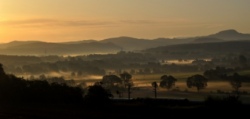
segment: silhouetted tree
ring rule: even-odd
[[[46,78],[45,74],[41,74],[39,77],[39,80],[46,80]]]
[[[177,79],[170,75],[169,76],[165,75],[161,76],[161,78],[160,87],[165,88],[169,89],[168,90],[172,88],[174,85],[175,87],[175,81],[176,83]]]
[[[104,103],[109,102],[110,98],[114,96],[109,92],[109,91],[102,87],[103,86],[99,83],[95,83],[95,85],[91,86],[90,85],[87,93],[85,97],[85,100],[88,102],[96,104],[106,104]]]
[[[116,93],[120,99],[123,95],[122,94],[122,91],[121,93],[118,89],[116,92]]]
[[[187,78],[187,82],[185,83],[187,83],[187,87],[189,88],[196,87],[198,92],[201,90],[199,89],[203,89],[207,87],[207,81],[208,81],[204,76],[197,74],[195,75],[194,75],[190,77]]]
[[[81,82],[77,84],[77,87],[81,87],[79,88],[83,89],[87,88],[87,86],[86,82]]]
[[[117,87],[119,87],[122,83],[122,79],[119,77],[115,75],[105,75],[104,77],[103,75],[102,81],[100,82],[102,82],[104,87],[111,89]]]
[[[155,97],[156,99],[157,97],[157,90],[158,86],[157,82],[152,82],[151,84],[154,89],[153,89]]]
[[[229,68],[221,67],[217,66],[215,69],[211,69],[207,70],[203,73],[204,76],[210,80],[214,80],[218,79],[222,80],[221,79],[225,80],[227,78],[227,74],[233,72],[234,70]]]
[[[239,89],[242,85],[242,75],[241,77],[238,73],[234,73],[233,76],[229,76],[230,83],[236,94],[239,95]]]
[[[132,75],[127,72],[124,72],[120,74],[120,76],[122,80],[125,87],[126,87],[126,84],[131,83],[132,83],[132,79],[131,81],[132,77]]]
[[[69,79],[71,80],[65,80],[65,82],[68,86],[75,87],[76,85],[76,83],[74,79]]]
[[[34,75],[32,75],[28,78],[31,80],[35,80],[35,79]]]
[[[131,91],[131,89],[133,85],[133,81],[130,79],[132,79],[132,75],[126,72],[122,72],[124,73],[120,74],[121,79],[123,80],[123,84],[125,88],[127,88],[128,95],[128,99],[130,99]]]
[[[53,83],[48,83],[46,77],[42,77],[41,80],[37,79],[38,80],[24,80],[23,78],[19,78],[14,75],[8,74],[8,75],[4,73],[1,66],[0,67],[0,74],[5,76],[4,77],[0,76],[0,104],[2,100],[2,102],[11,103],[25,103],[29,102],[36,103],[78,103],[82,101],[83,97],[83,92],[80,88],[76,87],[70,87],[65,84]]]
[[[3,68],[3,66],[0,62],[0,78],[6,78],[6,76],[5,72]]]

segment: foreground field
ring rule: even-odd
[[[177,83],[176,81],[175,87],[169,90],[162,88],[158,87],[157,90],[157,98],[161,98],[166,99],[164,98],[177,99],[187,99],[195,101],[204,101],[204,99],[208,96],[212,95],[213,96],[223,97],[225,96],[232,95],[232,93],[233,89],[228,81],[208,81],[207,87],[199,92],[198,93],[196,88],[188,88],[186,84],[186,78],[195,74],[201,74],[201,72],[194,72],[192,73],[173,73],[172,77],[173,76],[177,78]],[[165,74],[151,74],[145,75],[147,74],[143,75],[133,75],[134,86],[132,89],[131,98],[154,98],[154,94],[152,85],[150,84],[155,81],[159,84],[160,80],[160,77]],[[247,103],[250,104],[250,83],[243,83],[241,89],[240,87],[240,92],[242,92],[240,99],[243,103]],[[88,85],[93,85],[94,82],[102,80],[100,79],[96,79],[90,80],[92,79],[88,80],[87,81]],[[125,91],[122,98],[127,98],[127,94]],[[116,95],[116,92],[112,92],[115,98],[118,98],[118,95]],[[81,81],[85,81],[83,80],[78,80]]]
[[[42,104],[8,105],[0,105],[0,118],[3,119],[67,119],[100,118],[118,119],[119,118],[144,118],[148,119],[163,118],[179,118],[184,117],[182,116],[195,118],[200,116],[196,115],[206,115],[206,118],[212,118],[220,116],[224,117],[229,117],[236,116],[237,118],[246,116],[249,114],[244,112],[250,109],[250,105],[244,104],[236,104],[233,102],[229,103],[217,102],[211,103],[191,101],[179,99],[153,99],[147,98],[143,99],[121,100],[112,100],[112,102],[104,104],[95,105],[95,103],[89,104],[53,104]]]

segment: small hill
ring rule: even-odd
[[[115,37],[117,38],[113,38],[105,39],[99,42],[106,42],[104,43],[110,42],[114,44],[123,48],[123,50],[130,51],[139,50],[143,50],[149,48],[157,47],[162,46],[176,44],[181,43],[185,43],[191,40],[177,39],[164,38],[150,39],[141,39],[129,37]]]
[[[223,42],[224,40],[216,38],[208,37],[200,37],[202,38],[198,38],[193,41],[193,43],[203,43],[216,42]]]
[[[14,47],[16,46],[28,44],[37,43],[43,43],[40,41],[13,41],[8,43],[2,44],[0,44],[0,48]]]
[[[78,54],[80,55],[98,53],[115,53],[119,51],[122,48],[112,43],[104,43],[94,42],[86,43],[68,44],[58,43],[38,42],[31,42],[21,41],[19,42],[11,42],[6,44],[2,44],[0,47],[0,54],[17,55],[74,55]]]
[[[227,30],[221,31],[215,34],[209,35],[209,37],[210,37],[226,40],[249,40],[250,38],[250,34],[246,34],[240,33],[237,31],[233,29],[231,29]]]
[[[82,40],[78,41],[72,41],[66,42],[62,42],[60,43],[67,44],[78,44],[85,43],[98,42],[95,40]]]
[[[151,47],[150,40],[143,39],[139,39],[130,37],[115,37],[117,38],[113,38],[105,39],[99,42],[104,43],[112,43],[119,46],[123,48],[123,50],[130,50],[128,51],[135,50],[139,50],[147,48],[150,48]]]
[[[124,37],[118,37],[110,38],[98,41],[94,40],[85,40],[75,41],[56,43],[52,43],[37,41],[15,41],[8,43],[0,44],[0,54],[31,55],[37,54],[39,55],[43,54],[68,55],[75,54],[73,55],[80,54],[105,53],[113,53],[117,52],[121,50],[128,51],[139,51],[147,49],[154,48],[159,49],[156,47],[164,46],[168,46],[174,48],[169,50],[177,49],[178,50],[183,50],[178,48],[180,44],[185,45],[182,47],[189,47],[189,49],[196,49],[194,47],[208,47],[201,44],[202,43],[216,43],[230,41],[243,41],[250,40],[250,34],[239,33],[239,32],[233,29],[226,30],[217,33],[205,36],[200,36],[184,38],[166,38],[148,39],[144,39],[122,36]],[[232,45],[232,47],[237,47],[239,46]],[[196,45],[191,47],[191,44]],[[197,44],[202,46],[196,46]]]
[[[182,44],[166,46],[154,48],[144,50],[144,52],[156,53],[167,54],[173,54],[182,56],[186,55],[191,54],[194,56],[199,54],[202,55],[207,56],[215,54],[223,54],[225,55],[227,53],[237,53],[248,52],[250,49],[250,41],[228,41],[226,42],[222,42],[204,43],[196,43]]]

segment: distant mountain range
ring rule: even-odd
[[[98,41],[94,40],[85,40],[68,42],[54,43],[45,42],[37,41],[15,41],[3,44],[0,44],[0,54],[15,55],[78,55],[98,53],[115,53],[122,50],[127,51],[140,51],[146,49],[150,49],[147,51],[160,50],[180,50],[181,46],[183,51],[186,47],[191,47],[187,49],[191,49],[198,50],[192,47],[197,47],[198,44],[201,44],[198,46],[210,49],[214,46],[210,46],[214,44],[220,45],[224,47],[225,46],[221,44],[231,44],[230,48],[231,47],[238,47],[232,44],[237,42],[227,42],[230,41],[241,41],[250,40],[250,34],[245,34],[237,32],[236,30],[231,29],[227,30],[221,31],[217,33],[205,36],[194,37],[184,38],[170,38],[146,39],[141,39],[129,37],[119,37],[106,39]],[[240,46],[245,44],[240,42]]]
[[[92,42],[86,43],[73,43],[75,44],[67,43],[55,43],[41,42],[37,41],[29,42],[14,41],[9,43],[0,45],[0,54],[13,55],[81,55],[95,53],[101,54],[104,53],[115,53],[121,49],[122,48],[109,42],[107,43]]]
[[[227,30],[221,31],[215,34],[209,35],[208,37],[216,38],[224,40],[249,40],[250,38],[250,34],[246,34],[240,33],[237,31],[233,29],[231,29]]]
[[[240,41],[231,41],[221,42],[203,43],[197,43],[181,44],[165,46],[153,48],[148,49],[144,50],[147,52],[156,53],[181,53],[179,54],[186,53],[242,53],[249,52],[250,50],[250,40],[242,40]]]

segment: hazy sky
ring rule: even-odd
[[[52,42],[72,41],[81,40],[94,39],[99,40],[111,37],[128,36],[139,38],[147,38],[152,39],[160,37],[181,37],[207,35],[226,29],[234,29],[244,33],[250,33],[250,0],[0,0],[0,42],[9,42],[13,40],[36,40]]]

